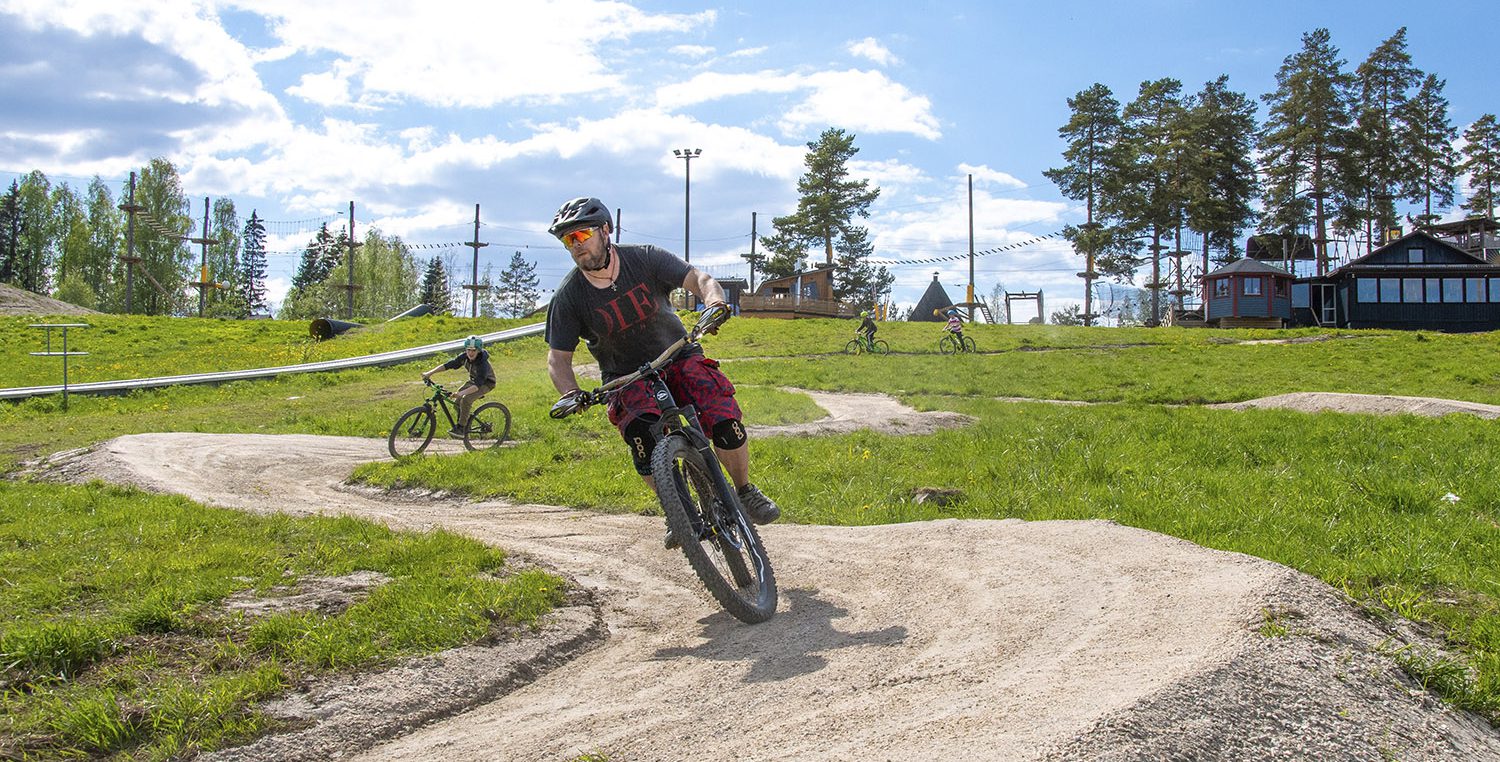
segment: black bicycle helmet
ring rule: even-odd
[[[597,198],[589,197],[579,197],[564,203],[558,210],[547,232],[556,238],[568,232],[581,228],[602,226],[612,223],[612,216],[607,206]]]

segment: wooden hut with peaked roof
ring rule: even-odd
[[[939,273],[934,273],[933,279],[922,296],[917,303],[908,319],[910,321],[942,322],[948,319],[940,315],[941,311],[951,306],[953,302],[939,281]]]
[[[1322,276],[1297,279],[1292,290],[1293,324],[1349,328],[1423,329],[1455,332],[1500,330],[1500,266],[1426,232],[1418,231],[1400,237]]]
[[[1242,258],[1205,275],[1203,279],[1205,292],[1203,322],[1225,328],[1249,327],[1282,328],[1292,319],[1291,287],[1295,278],[1286,270],[1249,258]]]
[[[771,279],[761,283],[753,295],[746,294],[739,297],[740,314],[774,318],[823,317],[848,318],[858,314],[858,309],[853,305],[835,298],[833,288],[833,277],[837,270],[836,266],[823,265],[784,277]]]

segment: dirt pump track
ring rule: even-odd
[[[582,592],[536,636],[494,647],[466,647],[379,674],[312,686],[270,709],[309,726],[206,759],[567,760],[595,751],[612,760],[778,759],[1500,759],[1500,733],[1476,717],[1449,709],[1402,675],[1380,651],[1396,633],[1365,618],[1327,585],[1277,564],[1103,521],[942,521],[871,527],[772,525],[762,529],[781,587],[781,610],[769,623],[747,627],[712,605],[678,552],[663,551],[661,519],[423,494],[392,495],[343,483],[356,464],[384,457],[381,440],[307,436],[149,434],[124,437],[50,459],[48,473],[69,480],[104,479],[247,511],[355,515],[405,529],[445,528],[505,547],[523,560],[566,573]],[[814,394],[831,419],[752,435],[801,435],[863,427],[915,433],[964,423],[955,413],[917,413],[886,397]],[[1271,617],[1287,628],[1284,637],[1262,634]]]

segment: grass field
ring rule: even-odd
[[[752,439],[755,479],[783,505],[784,521],[856,525],[938,518],[1102,518],[1284,563],[1342,588],[1373,613],[1398,613],[1442,631],[1460,659],[1407,655],[1403,661],[1457,703],[1500,721],[1500,489],[1492,484],[1498,440],[1494,424],[1466,415],[1438,419],[1202,409],[1197,403],[1243,400],[1295,391],[1331,391],[1440,397],[1500,404],[1500,336],[1394,332],[1239,331],[972,326],[981,354],[952,357],[937,355],[935,324],[892,324],[879,331],[896,355],[848,357],[838,351],[853,332],[850,322],[737,320],[704,343],[737,384],[748,423],[798,422],[817,416],[806,397],[781,388],[890,393],[919,408],[959,411],[977,419],[971,428],[912,438],[867,433],[806,439]],[[0,406],[0,468],[14,469],[22,460],[138,431],[295,432],[382,437],[391,421],[423,396],[417,375],[433,361],[404,366],[97,398],[75,397],[67,414],[50,398]],[[653,511],[616,437],[597,411],[557,423],[544,414],[556,397],[547,381],[541,340],[529,339],[493,348],[500,380],[493,395],[512,409],[517,445],[500,455],[472,454],[366,465],[357,477],[372,484],[404,484],[612,511]],[[323,359],[435,342],[515,324],[449,318],[378,326],[322,345],[309,344],[304,325],[89,316],[98,324],[79,340],[101,375],[129,366],[133,377]],[[43,360],[21,356],[40,335],[0,323],[9,361],[0,365],[0,387],[54,382]],[[76,506],[95,501],[168,500],[108,490],[27,484],[9,487],[6,497]],[[0,639],[63,619],[64,608],[31,610],[0,622]],[[33,573],[31,555],[10,541],[0,571],[8,579]],[[957,488],[961,499],[943,508],[913,502],[912,490],[923,487]],[[999,396],[1114,402],[1085,408],[996,401]],[[22,701],[11,678],[6,701]],[[87,669],[50,689],[86,679]],[[1291,338],[1298,343],[1246,343]],[[253,690],[275,690],[270,679]]]

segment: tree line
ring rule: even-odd
[[[1463,151],[1453,148],[1459,134],[1449,119],[1444,80],[1418,69],[1408,52],[1404,26],[1379,45],[1352,72],[1325,28],[1303,34],[1301,50],[1286,57],[1277,73],[1275,90],[1259,97],[1268,112],[1264,123],[1257,123],[1255,100],[1230,88],[1224,75],[1188,95],[1176,78],[1143,81],[1134,99],[1122,106],[1107,86],[1097,83],[1068,99],[1070,118],[1058,131],[1066,143],[1062,165],[1045,172],[1067,198],[1084,202],[1085,223],[1065,227],[1064,234],[1099,276],[1129,283],[1140,266],[1150,263],[1153,295],[1166,285],[1160,269],[1162,252],[1179,250],[1182,230],[1198,234],[1203,269],[1240,258],[1235,246],[1242,232],[1258,223],[1277,248],[1280,239],[1310,232],[1320,273],[1327,267],[1330,236],[1363,241],[1367,251],[1379,245],[1386,230],[1400,226],[1402,211],[1410,223],[1431,224],[1453,205],[1458,176],[1468,174],[1472,191],[1462,209],[1493,218],[1495,180],[1500,177],[1500,136],[1494,115],[1485,113],[1465,130]]]
[[[200,301],[194,283],[209,282],[202,294],[205,317],[244,318],[271,314],[266,291],[267,231],[256,210],[242,223],[231,198],[213,200],[205,231],[185,195],[175,165],[160,157],[138,170],[132,198],[128,182],[116,191],[96,175],[82,193],[65,183],[53,184],[42,171],[33,171],[14,181],[0,199],[0,281],[101,312],[155,315],[197,315]],[[354,313],[362,318],[384,318],[426,302],[439,314],[463,310],[454,298],[445,262],[438,256],[420,264],[402,239],[370,229],[354,249]],[[306,244],[287,296],[276,317],[298,319],[346,314],[349,278],[349,231],[331,231],[325,223]],[[508,267],[494,280],[488,266],[480,281],[478,312],[485,316],[520,316],[534,310],[540,291],[534,265],[515,252]],[[134,226],[123,206],[130,202],[137,208]]]

